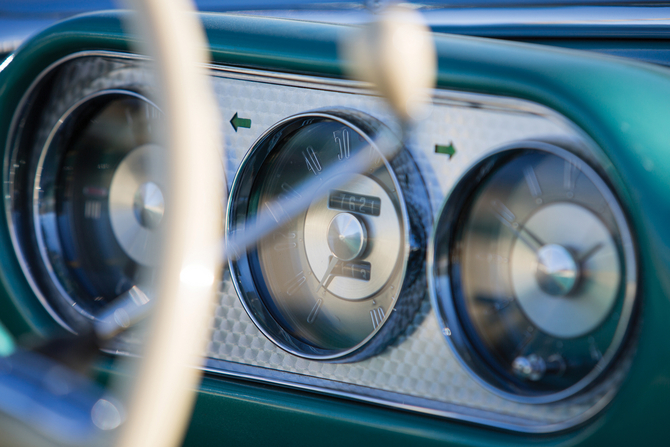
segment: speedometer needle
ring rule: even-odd
[[[317,293],[324,285],[330,276],[334,268],[337,264],[339,260],[337,257],[333,256],[332,257],[324,275],[319,285],[316,290]]]

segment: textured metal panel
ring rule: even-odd
[[[589,399],[548,405],[532,405],[515,403],[494,395],[477,384],[459,363],[445,341],[427,299],[405,334],[382,353],[372,358],[351,364],[333,364],[301,359],[282,351],[260,333],[246,314],[228,278],[222,284],[220,302],[212,322],[212,340],[208,346],[207,357],[386,391],[484,411],[484,418],[504,420],[498,415],[519,418],[514,425],[533,427],[559,425],[579,418],[600,401],[604,394],[591,394]],[[520,140],[536,139],[579,138],[571,126],[559,117],[528,103],[485,97],[441,92],[435,102],[430,118],[419,125],[410,135],[408,148],[414,157],[427,185],[433,210],[436,215],[447,192],[463,172],[477,160],[496,148]],[[291,82],[251,77],[247,80],[229,78],[227,74],[216,78],[214,84],[223,120],[226,149],[226,173],[230,183],[243,156],[259,135],[276,122],[288,116],[317,108],[338,106],[355,108],[378,118],[396,131],[398,127],[384,102],[363,90],[355,91],[330,85],[281,85]],[[227,121],[235,114],[252,120],[252,128],[233,131]],[[458,152],[451,158],[434,152],[435,145],[452,143]],[[307,382],[295,377],[297,383]],[[290,377],[281,382],[291,382]]]
[[[257,329],[245,312],[226,272],[211,322],[212,334],[205,356],[211,359],[207,370],[322,391],[394,406],[524,431],[551,431],[573,425],[592,415],[609,401],[623,374],[614,375],[598,388],[578,398],[551,404],[523,404],[506,400],[481,387],[461,365],[444,339],[426,294],[419,311],[406,331],[381,354],[360,362],[345,364],[326,363],[298,358],[278,348]],[[430,117],[416,127],[409,136],[408,146],[424,178],[435,217],[447,193],[463,172],[488,153],[501,146],[521,140],[540,139],[581,139],[580,134],[565,120],[547,109],[519,100],[441,91],[437,93]],[[365,112],[384,122],[396,133],[399,128],[385,102],[357,84],[306,77],[262,74],[250,71],[214,69],[213,80],[221,115],[221,129],[225,144],[224,168],[229,186],[242,159],[257,138],[273,124],[290,115],[327,107],[349,107]],[[142,62],[120,63],[94,58],[74,61],[87,80],[81,88],[74,88],[68,76],[59,77],[63,94],[50,108],[57,109],[78,95],[98,89],[134,86],[142,90],[148,89],[149,80]],[[119,352],[132,352],[137,339],[130,332],[111,349]],[[251,120],[251,127],[234,130],[229,121],[234,115]],[[435,144],[446,145],[452,143],[458,152],[452,157],[435,153]],[[58,82],[53,92],[59,92]]]

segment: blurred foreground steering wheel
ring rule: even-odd
[[[126,420],[120,429],[117,446],[167,446],[180,444],[193,403],[201,372],[195,367],[200,363],[206,340],[210,302],[220,274],[222,225],[220,212],[224,188],[221,176],[217,111],[205,67],[209,53],[203,30],[190,0],[126,0],[128,5],[137,11],[134,27],[142,39],[143,50],[155,61],[158,101],[165,114],[166,124],[167,173],[167,200],[171,208],[171,219],[166,222],[166,237],[159,270],[156,298],[147,339],[137,373],[130,386]]]

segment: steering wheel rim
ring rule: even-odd
[[[220,213],[223,189],[220,167],[217,111],[204,66],[208,60],[206,38],[190,0],[125,0],[138,13],[133,27],[141,37],[141,49],[155,60],[158,97],[166,116],[167,180],[167,195],[171,208],[171,218],[166,224],[166,242],[158,276],[157,295],[147,339],[136,376],[127,387],[128,402],[126,420],[122,427],[116,444],[126,446],[159,446],[176,445],[181,441],[192,407],[201,372],[196,366],[200,363],[208,329],[207,318],[222,262],[220,250],[222,227]]]

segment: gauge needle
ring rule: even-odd
[[[526,228],[522,226],[516,222],[511,222],[507,219],[498,213],[494,213],[497,218],[502,223],[508,228],[521,240],[529,247],[536,253],[542,246],[547,245],[537,236],[532,232]]]
[[[339,260],[337,257],[333,256],[332,257],[325,273],[316,291],[317,292],[319,291],[321,287],[323,287],[326,282],[331,275],[332,271],[337,264]]]
[[[593,255],[601,248],[605,245],[603,242],[598,242],[592,247],[584,252],[577,260],[577,262],[581,263],[585,261]]]

